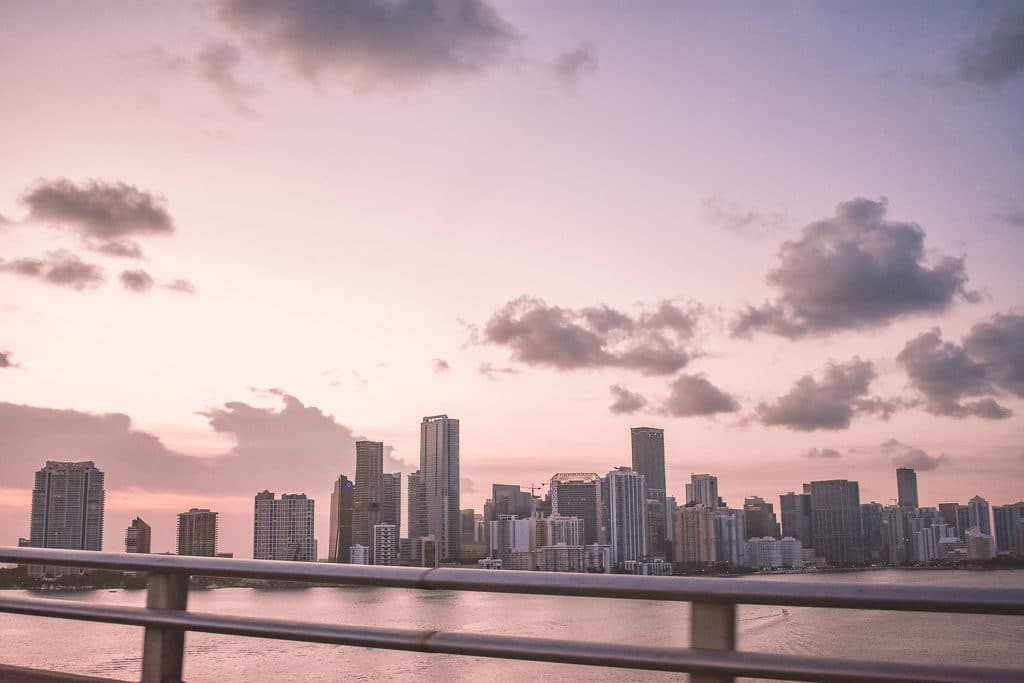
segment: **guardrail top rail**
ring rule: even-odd
[[[71,550],[0,547],[0,562],[142,572],[148,573],[149,590],[146,608],[106,606],[67,601],[0,597],[0,612],[144,626],[142,681],[180,681],[185,630],[371,647],[691,673],[694,683],[732,681],[737,676],[813,681],[1024,681],[1024,669],[934,666],[892,662],[875,662],[736,651],[736,605],[745,604],[1024,616],[1024,589],[833,583],[699,577],[660,577],[440,568],[394,567],[112,553]],[[401,629],[382,629],[203,614],[187,611],[188,578],[195,575],[332,584],[360,585],[433,590],[457,590],[691,602],[691,647],[654,647]],[[6,668],[0,662],[0,681]]]

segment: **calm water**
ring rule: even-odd
[[[197,611],[256,616],[270,616],[317,622],[470,631],[626,643],[667,645],[688,643],[688,605],[663,602],[436,592],[358,588],[311,588],[286,590],[223,589],[192,592],[189,607]],[[741,607],[739,641],[741,649],[858,658],[958,664],[997,664],[1024,667],[1024,618],[959,615],[895,614],[888,612],[791,608],[785,616],[778,607]],[[199,634],[186,635],[185,678],[190,681],[311,681],[401,679],[420,681],[500,681],[527,680],[664,681],[684,678],[676,675],[389,651]],[[0,662],[136,680],[140,669],[142,629],[0,614]],[[951,586],[996,586],[1024,588],[1024,571],[978,572],[880,571],[844,574],[771,577],[779,581],[796,580],[943,585]],[[144,591],[101,591],[60,594],[59,599],[126,605],[144,605]],[[8,595],[27,595],[26,591],[10,591]]]

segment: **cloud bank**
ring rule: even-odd
[[[80,291],[97,287],[105,281],[103,270],[98,265],[86,262],[67,250],[50,251],[45,258],[19,258],[8,260],[0,259],[0,271],[24,278],[32,278],[51,285],[66,287]]]
[[[614,414],[632,414],[646,407],[648,402],[643,396],[620,385],[616,384],[609,387],[611,393],[613,398],[613,402],[609,407],[609,411]]]

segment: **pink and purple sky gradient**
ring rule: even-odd
[[[646,3],[353,0],[344,3],[211,0],[192,3],[74,2],[6,3],[0,10],[0,545],[27,535],[32,475],[46,460],[94,460],[107,474],[106,550],[119,550],[129,518],[139,514],[154,527],[154,550],[173,547],[175,513],[195,505],[221,511],[222,550],[250,557],[252,496],[260,489],[306,493],[317,500],[321,554],[325,554],[328,492],[337,473],[353,474],[354,438],[381,440],[394,448],[386,469],[410,472],[417,466],[419,419],[443,412],[462,420],[463,507],[480,508],[493,483],[542,483],[557,471],[599,471],[629,463],[629,426],[665,427],[669,492],[681,500],[689,472],[714,472],[730,505],[750,494],[772,499],[815,478],[857,478],[863,501],[894,498],[896,464],[916,465],[924,505],[982,495],[997,505],[1024,498],[1024,11],[1014,3]]]

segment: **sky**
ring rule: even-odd
[[[690,472],[713,472],[729,505],[756,494],[770,500],[815,478],[860,480],[862,501],[892,502],[897,465],[916,467],[923,505],[983,496],[998,505],[1024,499],[1024,299],[1020,283],[1024,228],[1024,11],[1014,2],[648,3],[437,0],[7,3],[0,7],[0,91],[4,92],[0,174],[0,545],[27,535],[33,473],[48,460],[93,460],[107,475],[106,551],[123,549],[123,528],[138,514],[154,527],[154,551],[173,549],[176,513],[203,506],[221,512],[220,550],[251,557],[252,498],[260,489],[315,498],[320,554],[326,555],[329,490],[338,474],[354,475],[354,440],[366,437],[389,445],[386,472],[417,469],[421,417],[445,413],[461,420],[462,507],[480,510],[493,482],[544,486],[557,471],[608,471],[630,463],[629,427],[664,427],[669,494],[681,500]]]

